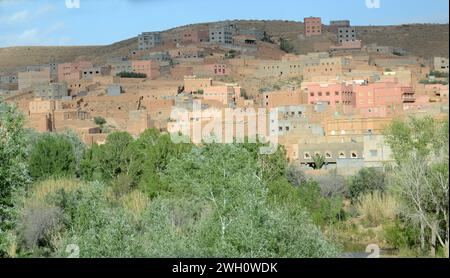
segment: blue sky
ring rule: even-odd
[[[245,19],[288,20],[301,21],[308,16],[321,16],[325,24],[334,19],[350,19],[353,25],[386,25],[410,23],[449,23],[449,0],[281,0],[108,0],[80,0],[80,8],[66,8],[66,0],[0,0],[0,47],[23,45],[95,45],[108,44],[132,37],[143,31],[156,31],[193,23],[208,22],[230,19]],[[368,8],[366,2],[380,1],[380,8]]]

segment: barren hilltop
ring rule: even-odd
[[[448,57],[449,49],[449,24],[408,24],[395,26],[357,26],[358,35],[364,44],[376,43],[380,45],[386,45],[406,49],[410,54],[428,58],[436,56]],[[41,64],[50,62],[61,63],[83,58],[89,59],[95,62],[102,63],[111,57],[125,56],[137,48],[137,36],[123,41],[103,46],[33,46],[0,48],[0,71],[8,71],[33,64]],[[244,27],[252,26],[261,28],[274,38],[283,38],[289,40],[297,53],[304,54],[313,51],[314,44],[321,43],[331,43],[336,36],[329,31],[329,26],[324,27],[325,32],[321,37],[307,38],[303,37],[304,24],[302,22],[286,21],[233,20],[228,22]],[[162,32],[162,37],[168,39],[176,38],[185,28],[202,25],[207,26],[215,23],[206,23],[184,26],[171,29]],[[141,31],[148,31],[152,28],[145,28]]]

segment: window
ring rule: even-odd
[[[326,152],[325,154],[325,158],[330,159],[332,158],[332,156],[331,152]]]
[[[351,154],[351,158],[357,158],[358,157],[356,152],[352,152]]]
[[[330,96],[330,92],[326,92],[326,96]]]
[[[335,93],[335,96],[339,96],[339,92],[337,90]]]
[[[304,152],[304,159],[310,159],[311,157],[311,155],[310,154],[306,152],[305,154]]]
[[[340,152],[339,154],[339,158],[344,159],[346,158],[346,156],[344,152]]]

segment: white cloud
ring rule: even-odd
[[[9,16],[4,16],[0,17],[0,23],[8,24],[12,24],[21,23],[25,22],[31,19],[31,15],[29,11],[23,10],[24,11],[19,11]]]

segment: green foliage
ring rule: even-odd
[[[29,162],[30,174],[35,179],[44,179],[53,176],[75,176],[77,165],[77,157],[76,159],[74,148],[70,142],[64,136],[51,134],[42,134],[39,138],[30,155]]]
[[[430,117],[418,118],[411,117],[406,121],[394,120],[385,133],[386,135],[386,140],[393,152],[394,157],[398,163],[407,158],[410,153],[416,153],[421,156],[427,157],[431,155],[436,155],[440,150],[443,144],[448,143],[449,126],[447,121],[439,122]]]
[[[316,154],[313,158],[314,164],[314,169],[318,170],[322,169],[326,162],[325,156],[324,156],[320,154]]]
[[[447,78],[449,77],[449,73],[447,72],[435,71],[431,70],[429,75],[431,76],[435,76],[437,78]]]
[[[418,243],[417,240],[419,234],[418,230],[411,226],[406,225],[401,221],[397,219],[396,221],[384,228],[384,236],[387,242],[393,247],[398,249],[408,247],[414,246]]]
[[[322,226],[331,224],[343,219],[344,215],[342,210],[343,206],[343,201],[342,197],[337,196],[331,197],[324,197],[321,193],[321,189],[317,183],[313,181],[308,181],[299,187],[300,202],[310,213],[312,218],[315,223]]]
[[[108,136],[104,145],[94,146],[86,152],[82,164],[82,170],[85,179],[90,180],[94,178],[98,178],[105,181],[109,181],[116,178],[120,174],[124,174],[134,176],[140,170],[135,168],[136,158],[137,155],[130,147],[133,141],[131,135],[126,132],[115,132]]]
[[[122,78],[147,78],[147,75],[142,73],[128,72],[121,72],[116,75]]]
[[[104,126],[107,122],[106,119],[102,118],[104,117],[98,116],[96,117],[94,117],[94,123],[99,126],[102,131],[103,131]]]
[[[349,187],[348,191],[349,197],[353,202],[357,201],[359,197],[364,195],[369,194],[376,192],[384,192],[386,188],[386,184],[387,182],[386,178],[386,174],[380,170],[375,168],[363,168],[354,176],[350,178],[349,183]]]
[[[425,85],[429,84],[433,84],[433,85],[435,84],[448,85],[448,81],[442,80],[435,80],[423,79],[418,82],[421,84],[425,84]]]
[[[280,43],[280,49],[285,52],[287,53],[291,53],[294,52],[294,48],[292,44],[287,40],[283,38],[281,38]]]
[[[7,104],[0,98],[0,257],[6,257],[7,253],[9,239],[8,232],[15,227],[17,218],[17,207],[19,204],[17,197],[25,188],[29,184],[30,180],[25,160],[26,148],[25,131],[23,127],[24,120],[23,115],[18,112],[15,106]]]

